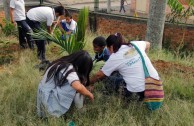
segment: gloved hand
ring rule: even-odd
[[[64,34],[62,34],[61,39],[64,40],[65,40],[65,38]]]

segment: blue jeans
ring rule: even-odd
[[[45,43],[46,43],[45,40],[36,40],[35,42],[37,46],[37,54],[38,58],[42,61],[45,61],[46,60],[45,55],[46,50]],[[38,32],[36,31],[41,29],[41,23],[40,22],[31,20],[27,17],[27,20],[26,18],[28,25],[29,23],[29,25],[33,30],[34,32]]]
[[[119,92],[120,85],[121,87],[124,82],[124,80],[122,76],[117,72],[113,72],[111,75],[112,76],[106,77],[103,79],[103,83],[105,83],[105,87],[107,91],[112,92],[120,93]]]
[[[18,27],[19,37],[19,43],[22,48],[26,48],[25,44],[26,42],[26,38],[27,40],[27,41],[29,48],[34,49],[34,42],[32,36],[29,34],[32,33],[32,29],[30,27],[27,23],[26,20],[22,20],[20,21],[16,21]]]

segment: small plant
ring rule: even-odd
[[[12,35],[17,35],[17,32],[15,28],[14,24],[11,23],[11,22],[4,19],[3,18],[3,22],[5,23],[5,26],[3,26],[1,25],[3,33],[7,36]]]
[[[81,10],[78,17],[77,28],[76,32],[75,34],[71,34],[69,38],[67,40],[66,38],[62,39],[61,35],[62,35],[60,31],[58,29],[57,31],[55,30],[53,35],[49,34],[46,30],[40,30],[36,33],[33,33],[32,35],[37,41],[38,39],[51,41],[57,44],[61,47],[63,51],[65,51],[69,54],[70,54],[79,50],[82,50],[84,48],[85,44],[85,36],[88,20],[88,8],[85,8]],[[64,36],[66,36],[65,33]]]

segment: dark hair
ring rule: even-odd
[[[126,45],[125,41],[121,34],[122,33],[117,33],[113,35],[109,35],[107,39],[106,40],[107,47],[109,47],[113,45],[113,51],[115,52],[119,51],[118,50],[121,46],[122,45]]]
[[[93,41],[93,45],[94,44],[100,47],[106,46],[106,41],[104,37],[100,36],[96,37]]]
[[[66,8],[65,10],[65,15],[63,16],[67,17],[71,17],[69,18],[72,19],[72,15],[70,13]]]
[[[71,65],[73,65],[73,72],[74,70],[77,74],[79,78],[81,83],[87,86],[90,82],[89,81],[89,73],[91,72],[93,65],[92,59],[88,52],[83,50],[79,51],[78,51],[67,56],[64,56],[61,58],[52,62],[48,67],[47,69],[51,69],[48,71],[47,80],[45,81],[49,81],[52,77],[54,77],[55,85],[58,86],[62,86],[66,81],[66,77],[67,77],[69,73],[67,71],[66,75],[62,76],[59,74],[62,69],[65,69],[63,75],[66,72],[67,68]]]
[[[63,6],[56,6],[58,7],[54,7],[55,13],[59,13],[59,15],[64,15],[65,12],[63,11],[65,10]]]

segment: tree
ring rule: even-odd
[[[108,0],[107,3],[107,13],[111,13],[111,0]]]
[[[94,0],[94,10],[96,13],[99,9],[99,0]]]
[[[167,0],[150,0],[149,13],[147,25],[146,37],[146,41],[148,41],[152,43],[153,45],[153,47],[155,47],[159,49],[162,49],[162,42],[164,27],[166,14],[165,13],[167,2]]]
[[[9,6],[10,0],[3,0],[3,4],[4,8],[5,18],[6,20],[10,20],[10,7]]]

